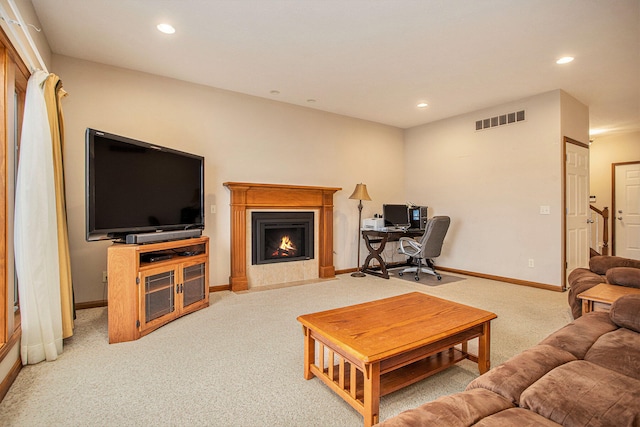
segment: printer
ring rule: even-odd
[[[382,218],[365,218],[364,220],[363,218],[362,229],[365,230],[382,230],[384,227],[384,219]]]

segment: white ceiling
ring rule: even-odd
[[[640,130],[640,0],[208,0],[31,0],[53,53],[150,73],[405,128],[512,101],[561,88],[589,107],[591,128],[622,132]],[[171,37],[156,30],[157,23],[170,22],[177,30]],[[576,57],[574,62],[561,66],[554,61],[565,54]],[[426,109],[415,108],[420,100],[430,103]]]

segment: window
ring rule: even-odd
[[[7,212],[12,214],[14,210],[15,190],[15,184],[17,176],[20,140],[20,134],[24,109],[27,83],[26,79],[22,75],[21,78],[15,78],[15,82],[13,101],[13,105],[8,104],[12,114],[12,132],[8,132],[7,139],[9,146],[6,151],[12,154],[7,156],[7,162],[6,162],[8,182],[7,189]],[[14,266],[13,250],[9,250],[6,258],[8,286],[13,282],[13,298],[14,332],[18,329],[20,325],[18,282]],[[9,231],[7,248],[13,248],[13,233]],[[7,229],[12,232],[13,215],[7,215],[8,220]]]
[[[15,51],[5,34],[0,30],[0,90],[0,106],[2,110],[0,116],[0,215],[3,225],[0,229],[0,362],[5,357],[9,349],[18,341],[20,334],[20,322],[19,301],[13,255],[13,211],[14,205],[15,183],[20,135],[28,77],[29,73],[26,67]]]

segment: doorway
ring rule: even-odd
[[[612,218],[613,224],[612,231],[613,255],[640,260],[640,161],[612,164]]]

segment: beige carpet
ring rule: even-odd
[[[362,417],[317,379],[303,380],[303,330],[296,320],[298,315],[391,296],[413,291],[418,291],[486,309],[499,314],[492,323],[491,356],[493,367],[535,343],[571,320],[566,294],[469,277],[463,280],[434,287],[395,278],[387,280],[369,276],[361,279],[342,274],[337,280],[244,293],[219,292],[212,294],[210,307],[182,318],[137,341],[108,345],[106,308],[79,310],[75,336],[65,342],[65,350],[58,360],[24,368],[0,405],[0,426],[353,426],[362,426]],[[464,360],[459,365],[381,399],[381,420],[445,394],[461,391],[478,374],[476,365]]]

